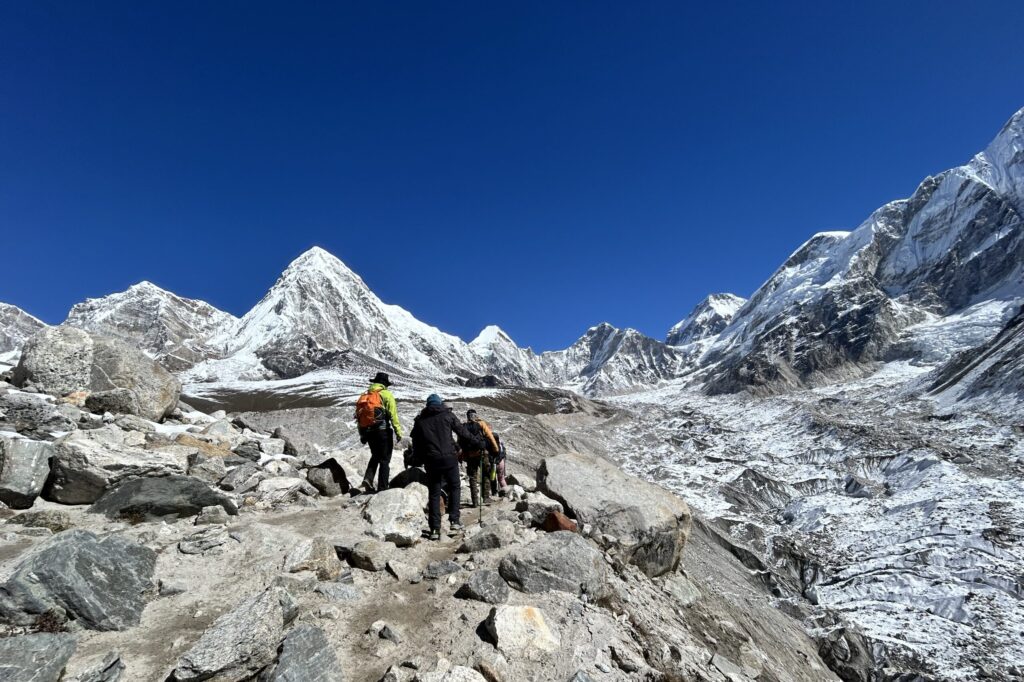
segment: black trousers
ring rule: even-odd
[[[447,509],[450,523],[456,523],[460,522],[460,497],[461,493],[460,470],[456,461],[450,465],[437,468],[428,466],[426,470],[428,493],[428,517],[430,530],[440,529],[441,525],[440,499],[443,487],[448,491]]]
[[[377,476],[377,490],[385,490],[389,487],[390,475],[390,461],[392,456],[394,444],[393,439],[393,432],[389,429],[383,429],[367,434],[366,439],[370,449],[371,457],[364,476],[364,482],[373,483],[375,475]]]

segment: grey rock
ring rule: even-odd
[[[20,392],[0,393],[0,429],[14,431],[33,438],[51,439],[56,434],[76,430],[77,420],[68,415],[51,397]]]
[[[156,559],[154,551],[127,538],[113,535],[100,540],[92,533],[81,530],[69,530],[54,536],[40,549],[23,560],[0,588],[0,620],[19,625],[31,625],[39,615],[51,612],[63,620],[74,620],[86,628],[96,630],[123,630],[138,624],[148,596],[154,586],[152,580]]]
[[[553,511],[564,512],[563,504],[545,494],[537,492],[538,493],[527,493],[524,500],[517,502],[515,509],[519,512],[528,512],[533,520],[540,522],[547,518],[548,514]]]
[[[8,520],[8,523],[29,527],[45,528],[55,533],[70,529],[73,526],[69,512],[61,510],[47,509],[26,511]]]
[[[113,421],[116,425],[125,430],[137,431],[145,433],[156,433],[156,427],[150,422],[134,414],[122,414]]]
[[[156,421],[169,414],[176,406],[180,392],[180,384],[174,376],[136,347],[118,339],[92,334],[68,326],[43,329],[27,341],[14,375],[15,385],[22,385],[27,382],[47,393],[62,395],[77,391],[96,393],[125,389],[133,393],[138,410],[128,412]]]
[[[43,493],[44,499],[67,504],[89,504],[95,502],[108,490],[129,479],[184,474],[187,468],[187,455],[177,450],[165,451],[144,449],[145,435],[137,432],[125,432],[112,425],[86,431],[76,431],[55,441],[56,451],[51,461],[51,474]]]
[[[439,560],[428,563],[423,572],[424,578],[433,580],[453,574],[463,570],[459,564],[451,560]]]
[[[242,464],[230,470],[221,480],[219,485],[222,489],[239,494],[245,493],[255,489],[266,476],[262,469],[254,464]]]
[[[486,628],[497,643],[497,647],[505,656],[535,660],[558,649],[560,645],[560,639],[557,633],[550,629],[541,610],[532,606],[501,605],[493,607],[485,623]]]
[[[582,670],[578,670],[569,680],[568,682],[594,682],[592,677]]]
[[[0,435],[0,501],[13,509],[24,509],[32,506],[35,499],[41,494],[50,471],[49,460],[54,452],[53,444],[42,441],[35,441],[20,437],[10,437],[6,435]]]
[[[276,667],[269,678],[269,682],[343,682],[344,678],[340,665],[332,646],[323,630],[310,624],[300,624],[293,628],[284,639]]]
[[[516,528],[514,524],[508,521],[501,521],[487,527],[482,531],[466,539],[457,550],[460,553],[471,553],[508,546],[514,542],[516,537]]]
[[[357,600],[363,595],[357,586],[338,582],[322,582],[316,586],[315,591],[333,602],[348,602]]]
[[[223,507],[216,505],[204,507],[196,517],[195,521],[195,525],[224,525],[230,522],[230,517]]]
[[[126,388],[115,388],[110,390],[93,392],[85,398],[85,407],[88,411],[99,414],[108,413],[130,416],[138,415],[142,410],[136,392]]]
[[[227,472],[223,458],[207,455],[197,452],[188,456],[188,475],[213,485],[217,484],[226,476]]]
[[[475,600],[491,604],[499,604],[507,601],[509,594],[509,587],[505,581],[498,572],[486,569],[481,569],[472,573],[468,581],[461,586],[454,596],[458,598]]]
[[[568,513],[580,523],[591,524],[595,535],[611,535],[616,537],[625,560],[636,565],[649,576],[658,576],[678,567],[691,524],[690,510],[686,503],[668,491],[627,474],[613,464],[599,458],[588,458],[573,453],[544,459],[538,472],[538,486],[545,493],[563,502]]]
[[[351,487],[343,468],[334,458],[330,458],[318,465],[307,469],[306,474],[307,479],[319,492],[322,496],[331,497],[347,493]]]
[[[179,551],[184,554],[192,555],[203,554],[212,549],[227,544],[231,539],[226,529],[222,526],[209,526],[185,536],[178,544]]]
[[[174,596],[185,593],[187,589],[184,584],[177,582],[171,582],[162,580],[158,580],[158,594],[162,597],[167,597]]]
[[[115,489],[105,494],[88,509],[92,513],[101,513],[113,518],[142,518],[147,519],[171,516],[179,518],[193,516],[210,506],[221,506],[227,514],[235,515],[239,512],[233,500],[197,479],[185,476],[169,476],[161,478],[134,479],[121,484]]]
[[[396,560],[389,560],[386,565],[387,570],[397,579],[401,581],[414,583],[422,580],[423,575],[419,568],[410,564]]]
[[[317,491],[304,478],[292,477],[272,477],[261,480],[256,487],[254,494],[262,505],[273,507],[293,503],[307,497],[317,496]]]
[[[19,350],[28,338],[47,325],[14,305],[0,302],[0,354]]]
[[[295,427],[287,426],[279,426],[273,432],[272,437],[283,441],[283,453],[304,459],[307,457],[314,456],[319,452],[318,446],[313,442],[302,436]]]
[[[260,441],[254,440],[245,441],[234,448],[233,452],[237,455],[247,460],[254,462],[259,462],[262,456],[263,452],[261,448]]]
[[[343,565],[339,559],[332,543],[323,537],[317,537],[303,541],[290,551],[285,560],[284,570],[290,573],[305,571],[313,571],[319,579],[325,581],[334,579],[343,571]]]
[[[197,682],[203,680],[247,680],[275,660],[293,604],[292,599],[282,587],[272,587],[243,601],[237,607],[215,620],[194,645],[178,661],[170,679],[179,682]]]
[[[0,680],[7,682],[58,682],[61,678],[65,667],[75,650],[77,641],[71,635],[41,633],[7,637],[0,637]]]
[[[528,594],[557,590],[599,598],[606,593],[607,566],[602,553],[589,542],[577,534],[565,530],[544,535],[515,554],[506,555],[499,565],[499,573],[513,587]]]
[[[405,488],[389,489],[378,493],[371,498],[364,509],[363,516],[371,524],[370,533],[377,538],[385,539],[400,547],[411,546],[420,540],[425,520],[423,509],[427,501],[425,488],[421,485],[415,484]]]
[[[394,545],[377,540],[367,540],[358,543],[353,547],[349,560],[352,565],[361,569],[374,572],[385,570],[387,563],[394,555]]]
[[[118,652],[110,652],[99,665],[88,671],[77,676],[68,682],[120,682],[126,667]]]

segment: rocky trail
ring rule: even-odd
[[[494,425],[513,442],[532,443],[512,458],[509,494],[480,509],[463,510],[464,532],[433,542],[424,539],[426,493],[419,470],[402,471],[396,454],[395,488],[368,496],[353,488],[368,459],[338,407],[251,413],[201,412],[179,401],[176,381],[140,352],[95,353],[108,340],[73,333],[37,341],[14,384],[0,383],[0,677],[8,681],[221,680],[507,680],[837,680],[798,621],[784,612],[758,576],[740,563],[681,499],[590,454],[572,453],[572,441],[556,434],[551,420],[593,422],[615,412],[581,399],[567,407],[565,394],[512,394],[488,407]]]

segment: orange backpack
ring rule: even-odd
[[[360,430],[380,429],[386,427],[388,415],[379,391],[370,391],[363,393],[356,402],[356,419]]]

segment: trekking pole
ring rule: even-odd
[[[482,520],[484,504],[483,505],[484,493],[483,487],[484,477],[484,455],[482,452],[481,454],[479,470],[480,484],[480,491],[478,497],[478,524],[482,529]]]

